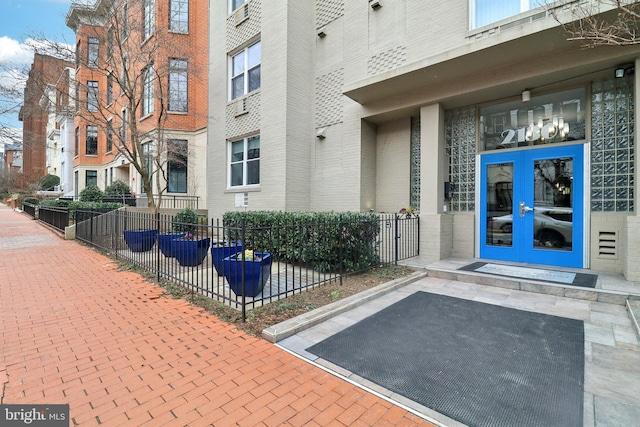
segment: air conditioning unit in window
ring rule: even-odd
[[[240,7],[234,12],[235,20],[235,25],[238,26],[243,22],[249,18],[249,6],[246,2],[244,5]]]
[[[238,117],[248,113],[247,106],[246,98],[236,100],[233,105],[234,113],[234,117]]]

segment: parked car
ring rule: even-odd
[[[560,248],[572,244],[572,209],[567,207],[534,207],[534,238],[538,246]],[[493,232],[511,234],[513,218],[512,214],[509,214],[490,218],[489,227]]]

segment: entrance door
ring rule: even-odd
[[[572,145],[558,147],[487,154],[481,156],[480,214],[480,257],[493,259],[572,267],[583,267],[584,242],[583,237],[584,145]]]

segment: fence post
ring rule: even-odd
[[[161,256],[160,247],[159,237],[160,233],[160,215],[159,211],[155,213],[156,219],[156,227],[158,234],[158,239],[156,247],[156,257],[157,279],[159,283],[161,277],[160,270],[160,254]]]
[[[93,214],[93,210],[91,210],[90,217],[90,242],[93,243],[93,219],[94,215]]]
[[[245,323],[246,321],[246,306],[245,283],[245,251],[244,253],[246,238],[246,222],[243,216],[241,224],[241,233],[243,245],[243,250],[241,256],[241,279],[242,301],[242,322]]]
[[[399,238],[400,240],[399,231],[399,217],[397,213],[394,214],[395,220],[394,242],[394,265],[397,265],[399,256]]]

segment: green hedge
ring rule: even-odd
[[[68,206],[70,202],[68,201],[56,199],[48,198],[50,199],[44,199],[40,202],[40,206],[44,206],[63,207],[68,207]]]
[[[321,272],[333,272],[338,271],[351,272],[363,270],[379,263],[379,256],[376,243],[379,230],[379,220],[375,213],[302,212],[298,213],[265,211],[254,211],[250,212],[227,212],[223,216],[227,240],[242,240],[241,228],[243,220],[246,225],[243,248],[263,252],[271,252],[275,259],[291,263],[308,265]]]

